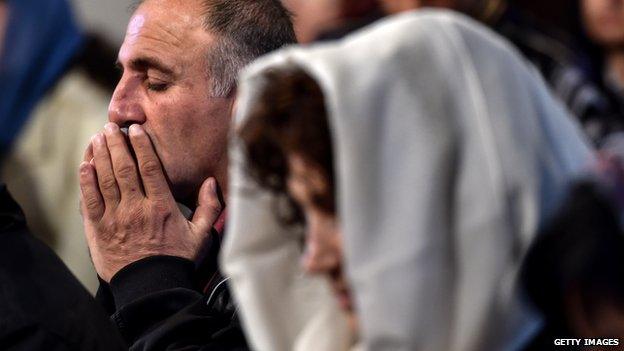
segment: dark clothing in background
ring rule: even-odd
[[[0,183],[0,350],[44,350],[48,351],[65,350],[99,350],[104,351],[127,350],[118,332],[106,317],[105,313],[83,286],[79,283],[62,262],[52,251],[29,232],[22,211],[9,194],[5,186]]]
[[[525,57],[535,65],[550,86],[554,94],[562,100],[574,116],[578,118],[591,141],[596,145],[600,145],[608,134],[624,130],[623,103],[616,98],[613,92],[589,74],[585,68],[587,59],[582,51],[572,50],[566,41],[557,39],[539,24],[512,6],[508,6],[506,10],[496,22],[491,25],[494,30],[514,44],[522,53]]]
[[[249,350],[227,284],[227,280],[219,274],[216,260],[220,246],[220,234],[213,230],[209,244],[204,256],[208,258],[198,269],[192,261],[176,257],[166,256],[156,256],[143,259],[126,266],[111,279],[110,285],[102,281],[96,297],[107,309],[131,350],[223,350],[240,351]]]
[[[374,12],[361,18],[346,20],[341,25],[323,32],[314,40],[319,42],[339,39],[353,32],[361,29],[375,22],[383,17],[383,14],[380,12]]]

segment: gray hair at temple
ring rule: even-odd
[[[280,0],[197,0],[203,2],[204,10],[204,28],[218,37],[215,42],[209,49],[209,63],[207,69],[207,73],[211,80],[211,97],[227,97],[235,91],[239,71],[256,58],[286,45],[296,43],[296,38],[290,13],[282,4]],[[148,0],[140,0],[139,4]]]

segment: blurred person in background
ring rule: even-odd
[[[290,10],[293,14],[293,20],[296,34],[299,43],[308,43],[314,41],[322,32],[331,27],[336,25],[340,17],[340,1],[332,0],[319,0],[315,1],[303,0],[283,0],[284,6]]]
[[[539,21],[511,1],[501,0],[457,0],[435,1],[405,0],[379,0],[387,13],[391,14],[431,6],[441,6],[465,13],[489,26],[516,46],[528,60],[532,62],[542,74],[555,94],[562,100],[583,125],[586,133],[596,145],[600,145],[602,141],[611,131],[614,118],[619,120],[620,113],[618,105],[613,105],[608,92],[604,90],[600,80],[586,70],[583,63],[587,53],[578,49],[572,39]],[[569,11],[570,7],[559,11]],[[611,3],[609,0],[601,3]]]
[[[614,0],[580,0],[573,3],[573,14],[574,21],[571,31],[578,43],[579,49],[586,54],[579,65],[584,74],[592,78],[598,85],[602,94],[607,113],[595,116],[583,122],[590,128],[591,132],[604,138],[610,134],[624,131],[624,1]]]
[[[546,317],[546,328],[527,350],[544,350],[552,348],[553,338],[605,338],[624,340],[624,146],[623,140],[620,134],[610,138],[600,153],[600,157],[592,170],[571,185],[566,201],[543,229],[528,254],[523,273],[523,280],[531,299]],[[598,349],[609,349],[608,345]]]
[[[233,188],[229,200],[231,224],[222,258],[245,318],[248,335],[255,348],[266,350],[294,349],[306,323],[318,324],[318,307],[310,311],[306,303],[313,295],[306,285],[321,278],[329,281],[338,303],[349,316],[363,350],[514,350],[526,344],[540,327],[540,320],[524,302],[518,273],[525,254],[543,220],[549,216],[563,198],[567,184],[591,158],[591,152],[580,129],[559,101],[553,98],[540,75],[505,40],[477,22],[451,11],[423,10],[389,18],[340,41],[303,48],[289,48],[259,60],[243,74],[233,144],[238,147],[231,154]],[[327,323],[325,333],[330,334],[336,325]],[[325,349],[313,344],[311,350]]]
[[[284,5],[294,14],[293,19],[298,40],[301,43],[307,43],[319,40],[328,40],[342,37],[348,33],[363,27],[382,17],[379,5],[376,0],[320,0],[316,1],[302,0],[283,0]]]
[[[9,193],[4,184],[0,183],[0,281],[2,285],[0,292],[0,350],[49,351],[76,351],[81,350],[114,351],[127,350],[119,333],[108,319],[103,309],[73,275],[51,249],[30,233],[24,214]]]
[[[0,18],[0,33],[4,33],[0,38],[0,147],[0,177],[23,206],[30,225],[61,257],[75,275],[94,293],[97,283],[84,238],[81,219],[77,210],[79,194],[75,169],[82,159],[82,151],[92,135],[106,122],[107,106],[117,74],[114,70],[114,53],[101,39],[85,35],[76,25],[69,3],[65,0],[3,0]]]

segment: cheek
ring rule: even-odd
[[[176,174],[183,172],[184,164],[188,168],[194,168],[190,162],[194,153],[197,158],[202,155],[196,153],[194,146],[203,133],[197,126],[202,124],[196,120],[200,114],[196,105],[175,96],[168,96],[163,94],[162,96],[153,96],[147,103],[145,108],[146,118],[145,128],[150,136],[158,154],[169,175],[176,179]]]
[[[598,13],[595,2],[590,1],[586,0],[581,2],[581,14],[583,23],[585,27],[589,27],[586,30],[591,31],[595,23]]]
[[[166,141],[168,145],[174,145],[178,143],[186,143],[201,135],[209,122],[206,117],[208,108],[205,103],[198,103],[199,100],[194,100],[190,95],[181,94],[177,94],[156,96],[150,99],[146,111],[149,126],[154,130],[157,135]]]

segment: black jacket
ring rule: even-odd
[[[216,260],[220,246],[220,235],[213,231],[210,244],[200,269],[186,259],[168,256],[154,256],[133,263],[125,267],[112,278],[109,285],[102,281],[96,297],[107,309],[131,350],[204,350],[217,351],[221,350],[236,351],[249,350],[225,279],[218,272]],[[212,278],[206,283],[206,277]]]
[[[29,233],[22,211],[10,196],[4,185],[0,184],[0,350],[44,350],[48,351],[67,350],[99,350],[103,351],[128,350],[118,332],[106,317],[105,312],[69,271],[59,258],[45,245]]]

